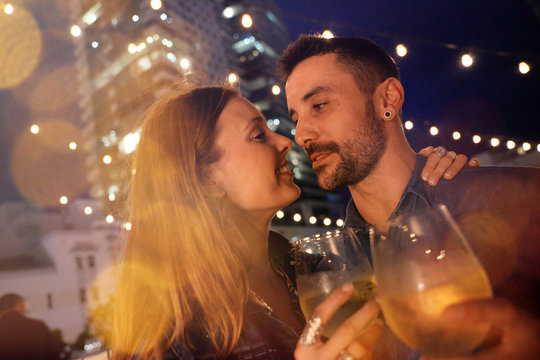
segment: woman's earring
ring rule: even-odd
[[[392,116],[392,112],[388,110],[384,112],[384,116],[387,120],[388,119]]]

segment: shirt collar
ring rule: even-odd
[[[396,207],[388,219],[391,219],[400,214],[407,207],[406,203],[409,196],[415,196],[420,200],[429,205],[429,195],[430,187],[421,178],[421,173],[426,163],[426,158],[416,154],[416,164],[408,183]],[[368,232],[370,224],[367,223],[359,213],[354,203],[352,197],[347,204],[345,226],[347,227],[351,227],[357,231]]]

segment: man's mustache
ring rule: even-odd
[[[334,152],[338,153],[339,151],[339,146],[337,143],[333,142],[327,142],[325,143],[310,143],[308,146],[304,147],[305,151],[309,158],[313,153],[320,152]]]

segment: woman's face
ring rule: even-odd
[[[286,157],[287,152],[291,149],[292,143],[289,139],[273,132],[266,126],[266,120],[261,113],[253,104],[243,97],[233,97],[222,111],[217,123],[217,133],[215,145],[221,154],[220,159],[211,166],[212,179],[223,189],[225,198],[238,208],[251,213],[259,212],[271,215],[281,208],[297,199],[301,191],[293,182],[293,176]]]

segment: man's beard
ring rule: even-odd
[[[386,137],[384,133],[383,124],[376,117],[373,101],[369,100],[366,103],[366,108],[362,130],[353,134],[340,145],[334,142],[322,144],[318,144],[309,149],[308,153],[316,151],[332,151],[336,153],[340,159],[339,163],[332,168],[331,165],[322,165],[314,171],[317,173],[319,185],[322,189],[329,190],[334,190],[342,186],[354,185],[362,181],[370,174],[377,164],[384,150],[386,142]]]

